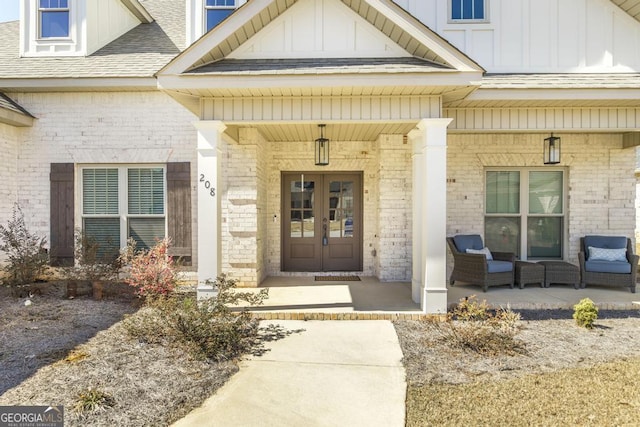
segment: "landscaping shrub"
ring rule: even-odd
[[[44,272],[47,266],[49,260],[47,251],[45,247],[46,238],[33,234],[27,229],[23,213],[18,204],[14,205],[12,216],[6,225],[0,225],[0,251],[6,253],[8,258],[6,263],[2,268],[6,274],[3,280],[4,284],[10,286],[17,286],[32,283],[38,279]]]
[[[573,317],[576,321],[577,325],[589,329],[593,329],[594,323],[598,316],[598,309],[592,300],[588,298],[583,298],[578,304],[574,305],[574,310]]]
[[[168,255],[168,250],[170,243],[170,239],[166,238],[157,242],[157,244],[148,250],[136,250],[134,241],[130,239],[126,248],[122,253],[120,257],[120,265],[130,264],[129,275],[124,281],[136,289],[137,294],[142,297],[156,298],[159,296],[165,296],[171,293],[175,288],[178,279],[176,266],[172,257]]]
[[[485,355],[522,353],[524,349],[523,344],[514,338],[519,331],[520,321],[520,315],[509,308],[496,310],[495,314],[489,310],[486,301],[478,302],[475,296],[470,297],[460,300],[459,304],[447,315],[447,320],[439,325],[439,330],[446,341],[456,348],[473,351]]]
[[[257,293],[235,291],[236,281],[222,274],[212,284],[218,288],[217,297],[197,302],[194,298],[177,294],[173,294],[151,300],[147,307],[137,315],[135,321],[130,318],[125,321],[125,326],[130,335],[145,342],[154,343],[163,343],[180,346],[188,351],[193,357],[218,361],[231,359],[249,351],[257,342],[259,327],[258,321],[251,318],[247,309],[238,309],[237,304],[244,302],[252,306],[260,306],[268,295],[268,290],[264,289]]]
[[[78,229],[75,234],[74,255],[74,265],[64,269],[64,275],[67,279],[74,280],[101,281],[111,281],[117,278],[121,265],[118,251],[112,250],[110,251],[106,248],[101,247],[100,243],[92,236],[87,235]]]
[[[82,391],[78,393],[74,407],[75,411],[79,413],[91,412],[108,407],[113,407],[115,404],[115,399],[110,395],[98,389],[91,388]]]

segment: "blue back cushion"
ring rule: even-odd
[[[459,252],[465,253],[467,249],[472,249],[479,250],[484,248],[481,236],[476,234],[471,235],[457,235],[453,237],[454,242]]]
[[[615,249],[621,249],[627,247],[627,238],[624,236],[607,236],[593,235],[589,235],[584,237],[584,249],[588,258],[589,254],[589,246],[598,248]]]

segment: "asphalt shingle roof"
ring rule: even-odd
[[[271,74],[275,73],[282,74],[328,73],[353,72],[363,73],[370,72],[412,72],[441,71],[450,69],[439,64],[413,57],[401,57],[397,58],[315,58],[293,59],[252,59],[248,60],[232,59],[227,59],[208,64],[188,72],[188,74]]]
[[[19,21],[0,24],[0,79],[112,77],[150,77],[184,49],[185,39],[185,2],[181,0],[141,0],[140,2],[155,19],[153,23],[141,24],[96,52],[86,57],[19,57]]]

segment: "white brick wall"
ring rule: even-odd
[[[622,136],[609,134],[562,134],[562,166],[566,167],[568,179],[568,204],[567,223],[569,238],[568,261],[577,264],[580,237],[586,234],[613,234],[634,237],[636,223],[634,206],[636,197],[636,180],[634,174],[636,161],[634,149],[622,149]],[[448,197],[447,234],[472,233],[484,234],[484,171],[486,167],[545,167],[542,163],[542,139],[549,135],[533,134],[502,134],[472,135],[450,134],[448,138]],[[449,268],[453,260],[449,259]]]
[[[17,148],[20,129],[4,124],[0,124],[0,182],[3,182],[0,186],[0,223],[4,226],[11,217],[16,196],[16,186]],[[5,254],[0,252],[0,261],[5,259]]]
[[[173,161],[190,161],[194,185],[192,195],[192,212],[196,212],[196,131],[192,124],[197,118],[162,92],[62,93],[38,93],[12,94],[13,98],[36,117],[34,126],[20,131],[18,145],[18,164],[16,172],[18,189],[17,200],[24,209],[28,224],[33,232],[49,236],[49,182],[50,162],[98,163],[163,163]],[[196,245],[196,221],[194,216],[193,224],[193,259],[197,260]]]

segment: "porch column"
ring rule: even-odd
[[[414,301],[418,298],[424,313],[446,313],[447,306],[446,269],[446,193],[447,127],[452,120],[448,118],[424,119],[419,122],[411,137],[414,142],[414,159],[413,164],[414,176],[414,213],[413,234],[414,240],[412,293]]]
[[[197,143],[197,241],[198,247],[197,254],[198,298],[212,296],[214,291],[211,287],[204,285],[206,280],[214,281],[220,272],[221,262],[221,209],[220,186],[222,182],[221,177],[221,162],[220,147],[222,134],[227,127],[220,121],[201,121],[193,123],[198,132]]]

